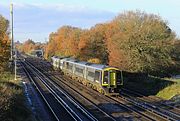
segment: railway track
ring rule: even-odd
[[[180,108],[178,108],[174,106],[169,105],[165,103],[163,102],[165,101],[161,101],[161,100],[154,97],[148,97],[141,94],[137,92],[129,90],[130,89],[124,89],[123,87],[122,91],[126,94],[131,95],[129,96],[135,97],[139,99],[145,101],[143,102],[152,103],[152,101],[154,106],[162,108],[164,110],[169,110],[170,114],[171,112],[175,114],[174,115],[180,118]]]
[[[74,89],[68,84],[65,82],[68,81],[63,78],[55,77],[52,79],[57,80],[58,80],[62,83],[61,84],[63,83],[63,85],[67,86],[77,93],[79,94],[77,95],[81,95],[81,97],[85,99],[86,100],[87,100],[92,103],[94,104],[91,100],[81,94],[80,93],[80,92]],[[141,114],[140,112],[136,111],[133,111],[136,109],[132,110],[132,108],[130,108],[127,106],[123,104],[118,104],[118,107],[121,108],[123,107],[124,108],[130,111],[135,112],[136,115],[139,116],[139,112],[141,115],[142,116],[144,117],[141,119],[147,120],[151,120],[151,118],[147,117],[146,116]],[[112,115],[110,113],[108,114],[104,111],[103,111],[105,115],[109,117],[113,120],[119,120],[117,119],[116,119],[109,115]],[[96,105],[96,108],[98,108],[98,110],[102,110],[100,111],[105,110],[101,108]],[[111,101],[107,101],[107,99],[105,99],[106,101],[106,103],[115,103]],[[102,95],[101,94],[97,96],[100,97],[102,100]],[[98,93],[97,91],[96,93]],[[118,113],[117,111],[116,113]]]
[[[114,102],[112,101],[118,102],[120,106],[124,108],[137,114],[138,115],[142,115],[140,116],[144,117],[144,120],[171,120],[176,121],[174,120],[179,120],[179,115],[171,112],[170,114],[169,111],[166,111],[156,107],[157,106],[151,105],[150,104],[146,102],[141,100],[141,101],[136,99],[132,96],[128,95],[124,93],[123,96],[117,97],[114,98],[114,97],[109,97],[109,99],[111,98],[111,101],[109,102]],[[57,81],[58,80],[62,82],[64,82],[68,80],[63,77],[59,78],[60,77],[55,77]],[[45,72],[46,74],[49,72]],[[128,105],[128,106],[125,105],[129,104]]]
[[[111,116],[106,113],[95,105],[92,101],[88,100],[86,100],[86,105],[87,103],[90,107],[91,105],[91,112],[95,112],[93,113],[98,117],[97,120],[110,121],[115,121],[115,119]],[[57,88],[62,87],[61,89],[64,91],[65,91],[67,90],[63,90],[64,84],[63,86],[56,83],[58,82],[54,81],[54,79],[48,78],[48,76],[44,74],[40,71],[38,70],[34,67],[34,69],[38,71],[40,75],[44,77],[50,82],[54,83],[54,86],[55,84]],[[81,95],[81,97],[78,92],[76,92],[81,99],[85,98],[84,99],[86,98]],[[81,106],[80,106],[77,108],[85,108]],[[65,92],[67,96],[68,94],[69,96],[69,94]],[[75,101],[73,98],[71,99]],[[29,64],[30,66],[30,63]]]
[[[155,105],[150,105],[147,103],[143,101],[140,101],[132,97],[128,97],[126,94],[126,96],[122,95],[124,96],[116,97],[117,98],[110,97],[119,102],[125,101],[129,101],[127,102],[131,103],[136,106],[136,107],[141,109],[145,111],[144,114],[147,115],[151,115],[151,117],[155,120],[165,120],[178,121],[179,119],[179,115],[173,114],[175,113],[169,113],[169,111],[163,110],[163,111],[157,107],[153,106]]]
[[[30,80],[31,80],[49,108],[56,120],[60,121],[61,120],[67,120],[84,121],[84,120],[91,121],[97,121],[97,119],[92,115],[78,103],[74,100],[68,95],[57,87],[57,86],[50,82],[48,82],[46,78],[39,74],[39,71],[34,67],[24,62],[22,64],[25,72]],[[36,80],[38,79],[39,81]]]
[[[84,96],[80,94],[79,93],[79,92],[74,89],[70,87],[69,88],[68,90],[71,90],[71,93],[73,92],[72,91],[75,92],[75,93],[72,94],[75,94],[76,93],[76,95],[79,96],[79,99],[87,100],[86,101],[85,103],[89,106],[91,106],[91,112],[97,113],[99,115],[99,119],[97,120],[101,120],[106,121],[106,120],[108,121],[112,121],[110,120],[115,121],[116,119],[109,115],[101,109],[95,104],[90,100],[89,100]],[[52,75],[51,77],[41,72],[40,72],[41,74],[46,76],[47,78],[48,76],[49,81],[51,81],[57,85],[57,86],[65,88],[63,87],[67,86],[65,87],[69,86],[67,84],[62,82],[62,83],[57,83],[57,78],[52,78]],[[63,80],[59,81],[61,82]]]
[[[130,105],[128,100],[126,100],[120,101],[119,97],[118,100],[116,96],[115,98],[113,97],[107,97],[109,98],[108,100],[106,96],[105,98],[103,97],[102,96],[100,93],[99,97],[104,98],[104,100],[106,100],[108,102],[113,103],[117,103],[118,107],[120,108],[124,107],[123,108],[128,110],[132,112],[138,116],[140,115],[142,118],[142,120],[147,120],[145,121],[150,120],[166,120],[168,119],[164,118],[158,116],[160,115],[152,114],[152,112],[148,112],[150,113],[146,112],[146,113],[141,110],[143,108],[139,108],[139,106],[134,107],[134,103],[133,105]],[[56,78],[59,79],[61,82],[62,80],[62,78]],[[67,83],[66,85],[68,85]],[[98,93],[97,91],[96,93]]]
[[[116,106],[119,106],[117,107],[125,109],[131,112],[132,112],[134,113],[130,115],[135,115],[135,117],[141,117],[141,120],[155,120],[150,114],[150,116],[146,114],[141,111],[140,111],[132,106],[132,105],[127,106],[127,105],[126,103],[118,102],[117,104],[117,101],[110,99],[106,97],[103,97],[104,96],[95,91],[91,89],[87,92],[90,92],[91,91],[93,95],[98,94],[96,95],[102,99],[103,98],[104,98],[105,101],[106,99],[106,103],[116,103]],[[61,82],[61,86],[63,81],[65,85],[68,86],[70,85],[66,83],[68,79],[67,78],[54,76],[55,77],[51,80],[59,80]],[[48,76],[52,78],[52,75],[50,75]],[[73,81],[71,80],[71,82],[75,82]],[[45,72],[46,74],[48,73],[46,72]],[[86,87],[85,87],[86,89],[88,88]],[[80,85],[83,86],[85,85]],[[78,91],[77,93],[79,93]],[[77,88],[77,85],[76,86]]]

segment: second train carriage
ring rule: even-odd
[[[52,58],[52,62],[53,66],[57,69],[61,69],[64,72],[68,74],[73,78],[75,78],[83,83],[83,84],[88,85],[102,93],[109,94],[119,94],[121,88],[123,84],[123,80],[122,71],[119,70],[119,69],[105,65],[99,64],[94,64],[82,61],[79,61],[75,59],[69,58],[62,58],[53,56]]]

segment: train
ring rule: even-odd
[[[54,69],[56,70],[60,70],[65,74],[69,76],[73,79],[78,81],[85,85],[90,87],[105,95],[119,95],[120,93],[120,91],[123,85],[123,76],[122,71],[117,68],[101,64],[97,64],[91,63],[84,61],[80,61],[76,59],[68,57],[62,57],[54,56],[50,58]]]
[[[44,54],[42,49],[38,49],[36,50],[32,50],[30,54],[30,56],[34,57],[43,58],[43,54]]]

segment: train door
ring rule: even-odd
[[[109,72],[110,86],[111,87],[117,86],[116,85],[116,72],[111,70]]]
[[[116,85],[116,71],[110,70],[108,71],[104,71],[103,79],[102,86],[104,86],[115,87]]]

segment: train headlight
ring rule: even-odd
[[[114,91],[114,89],[111,89],[112,94]]]

